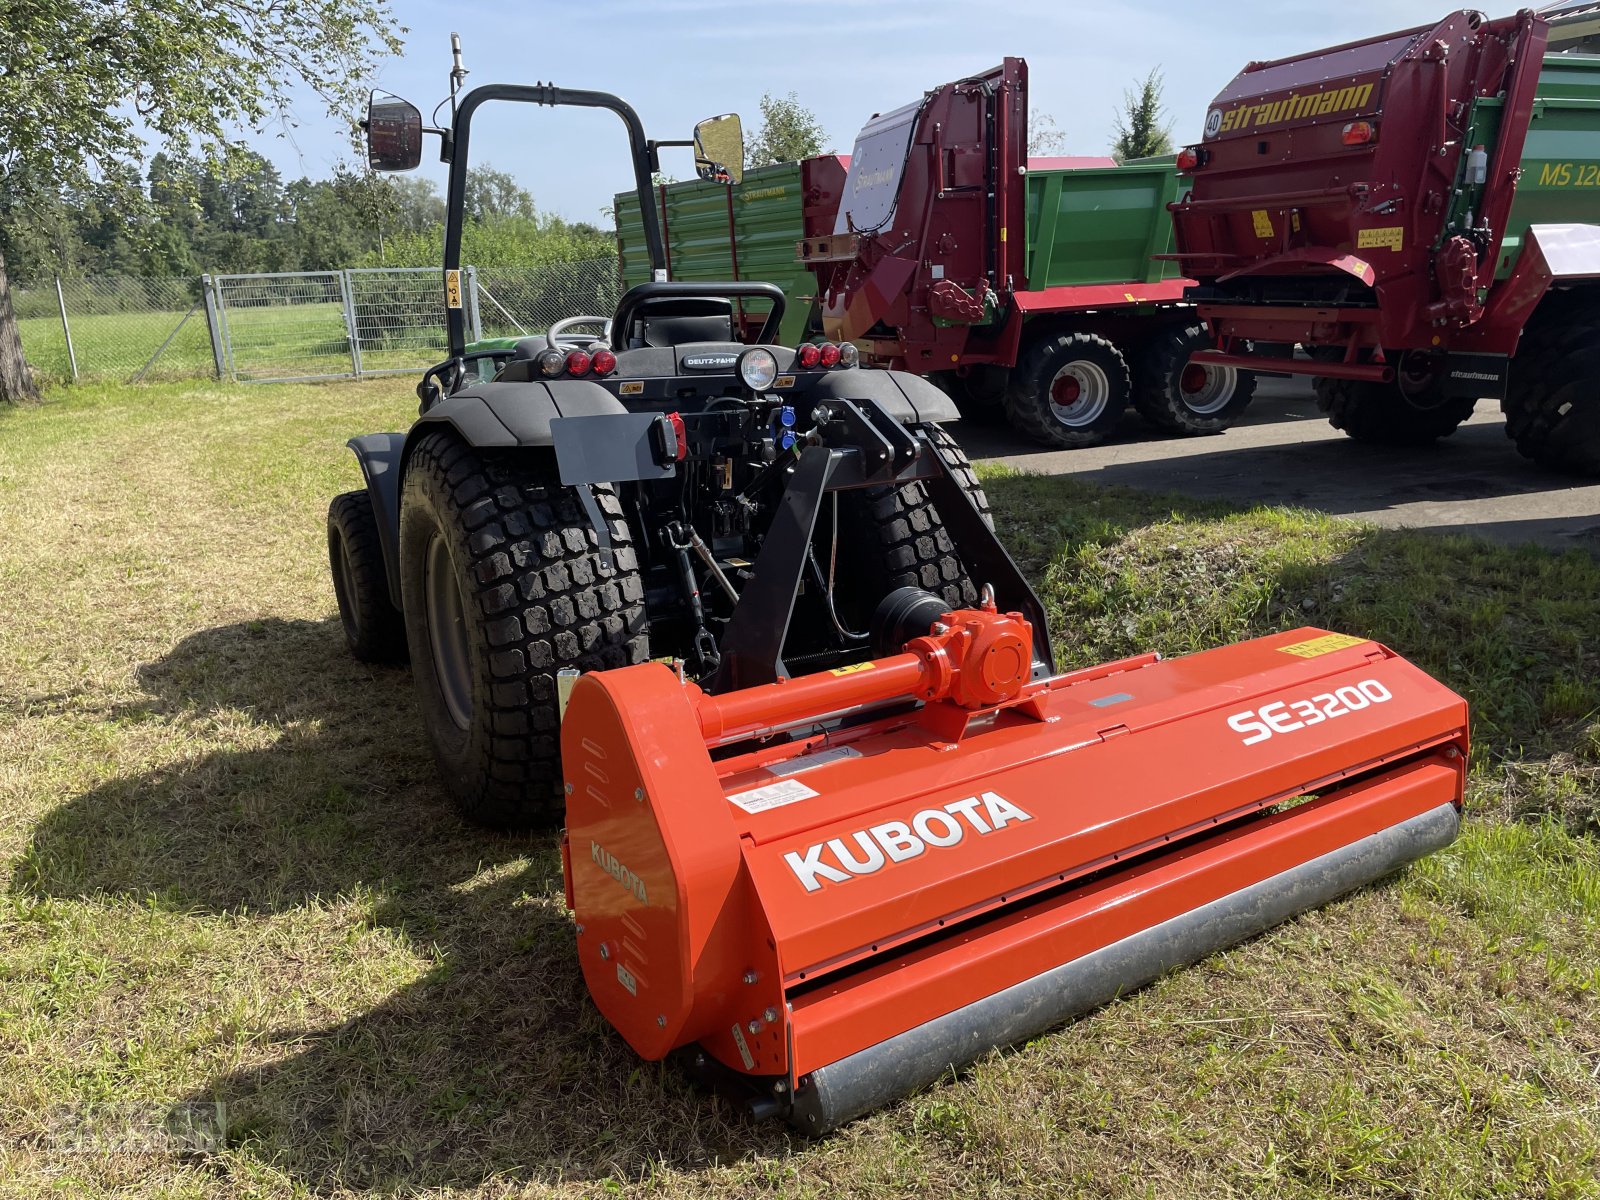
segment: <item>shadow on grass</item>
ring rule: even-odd
[[[671,1068],[639,1062],[590,1006],[572,952],[555,835],[505,838],[464,827],[449,811],[421,737],[406,673],[352,663],[332,622],[256,622],[197,633],[139,675],[152,700],[115,713],[118,722],[170,720],[203,730],[207,752],[103,785],[45,818],[15,875],[19,889],[48,896],[153,896],[175,909],[236,914],[289,912],[343,895],[362,898],[372,923],[392,928],[438,965],[369,1011],[328,1029],[260,1033],[283,1057],[215,1079],[193,1098],[228,1104],[234,1153],[270,1163],[316,1193],[357,1186],[404,1190],[505,1180],[628,1178],[789,1151],[782,1128],[750,1124]],[[1480,743],[1497,756],[1550,739],[1550,722],[1581,710],[1600,671],[1599,568],[1591,559],[1325,524],[1313,517],[1241,515],[1223,503],[1095,489],[1068,480],[1000,475],[988,481],[1005,535],[1044,595],[1063,658],[1074,665],[1153,648],[1173,654],[1301,624],[1325,625],[1385,641],[1475,700]]]
[[[229,914],[239,920],[355,898],[368,924],[392,929],[438,964],[417,982],[342,1024],[318,1030],[258,1030],[259,1040],[283,1053],[275,1062],[218,1078],[191,1098],[227,1104],[230,1148],[283,1170],[317,1192],[346,1187],[468,1186],[498,1176],[543,1180],[641,1175],[658,1163],[688,1169],[787,1147],[781,1128],[755,1125],[690,1084],[676,1067],[640,1063],[590,1005],[573,953],[573,932],[562,905],[558,835],[501,836],[468,827],[453,815],[420,732],[407,671],[368,668],[348,658],[337,622],[264,620],[197,632],[137,674],[150,699],[107,714],[117,723],[165,722],[200,733],[207,752],[105,784],[58,807],[40,823],[13,876],[16,891],[65,898],[131,897],[174,914]],[[341,942],[356,932],[333,917],[322,941]]]

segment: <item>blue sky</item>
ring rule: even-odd
[[[380,63],[374,82],[429,110],[447,94],[450,31],[462,34],[469,84],[540,81],[616,92],[635,106],[653,138],[686,138],[696,119],[735,110],[754,128],[762,93],[794,93],[821,118],[833,148],[847,153],[858,128],[873,114],[914,100],[929,87],[989,68],[1009,53],[1029,60],[1032,110],[1049,112],[1067,135],[1067,154],[1105,154],[1123,89],[1155,65],[1165,73],[1167,107],[1179,142],[1196,138],[1209,101],[1247,61],[1277,57],[1436,20],[1450,10],[1437,0],[1251,0],[1204,4],[1130,0],[1084,3],[1041,0],[890,0],[870,5],[824,5],[755,0],[561,0],[433,3],[393,0],[397,17],[408,28],[403,55]],[[512,173],[532,192],[538,205],[573,219],[599,220],[599,209],[629,183],[623,128],[609,113],[495,105],[474,120],[473,159]],[[348,146],[341,128],[310,98],[297,105],[292,129],[280,127],[251,139],[288,177],[326,175]],[[664,169],[680,178],[691,174],[685,151],[665,151]],[[426,162],[423,170],[442,184],[443,168]]]

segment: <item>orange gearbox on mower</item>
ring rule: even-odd
[[[1025,1039],[1139,985],[1371,881],[1454,839],[1463,791],[1468,721],[1465,701],[1384,647],[1359,638],[1305,628],[1165,662],[1154,653],[1050,678],[1034,666],[1034,632],[1022,615],[985,608],[952,612],[930,595],[905,588],[884,602],[903,651],[856,665],[711,696],[659,662],[586,675],[575,681],[561,732],[568,796],[566,875],[584,976],[598,1008],[642,1057],[656,1060],[684,1046],[753,1084],[756,1111],[784,1115],[796,1128],[818,1134],[928,1082],[991,1048]]]

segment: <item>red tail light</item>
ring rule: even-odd
[[[840,362],[840,351],[838,346],[832,343],[823,343],[819,348],[819,361],[821,366],[825,368],[832,368]]]
[[[811,343],[805,343],[796,348],[796,361],[798,366],[803,369],[812,369],[819,365],[821,354],[818,346]]]
[[[610,349],[601,349],[595,350],[591,357],[592,369],[597,376],[603,376],[608,375],[616,369],[617,363],[616,356]]]
[[[1200,160],[1198,152],[1193,148],[1186,148],[1178,153],[1176,160],[1176,169],[1180,172],[1190,172],[1198,168]]]
[[[1345,145],[1363,145],[1372,142],[1375,137],[1375,131],[1373,125],[1367,121],[1357,121],[1344,125],[1342,133],[1342,140]]]
[[[591,355],[581,350],[573,350],[568,353],[566,359],[566,370],[570,375],[579,376],[586,374],[590,371],[592,363]]]

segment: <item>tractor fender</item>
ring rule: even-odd
[[[483,382],[459,391],[427,409],[413,426],[407,440],[408,446],[439,423],[453,428],[467,444],[477,448],[553,446],[551,423],[555,418],[625,414],[626,407],[606,389],[589,379],[547,381]]]
[[[813,399],[832,398],[858,402],[869,400],[902,424],[942,423],[959,419],[960,414],[953,401],[945,392],[927,380],[907,372],[866,369],[833,372],[823,377],[809,394]]]
[[[396,608],[400,608],[398,549],[398,525],[401,466],[406,439],[406,434],[389,432],[365,435],[350,439],[347,444],[355,455],[363,475],[372,505],[390,597]]]

